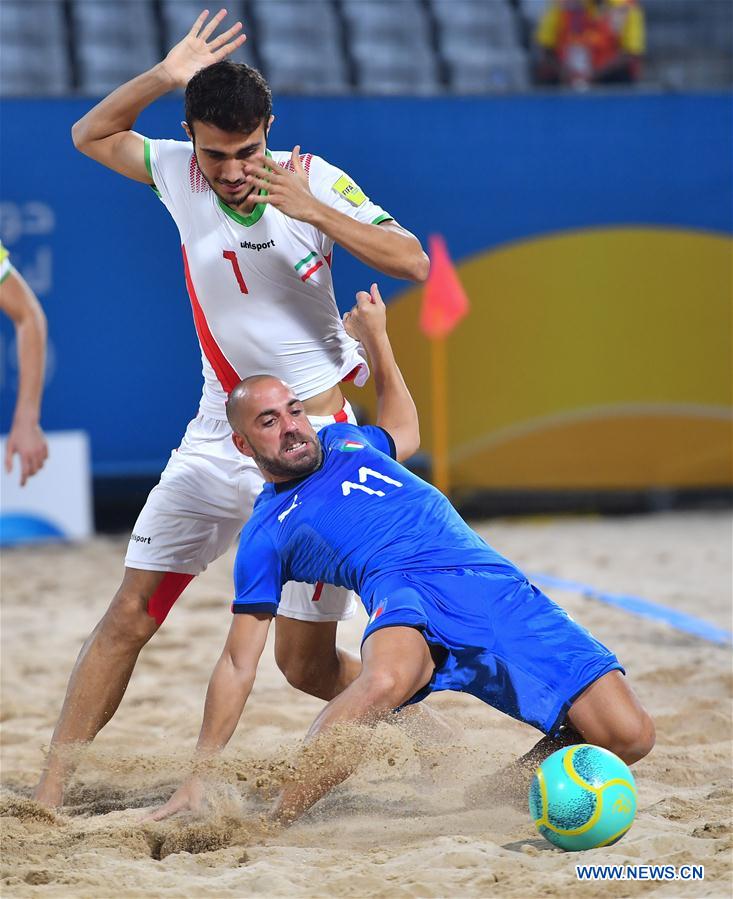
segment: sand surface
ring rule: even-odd
[[[379,727],[368,763],[288,831],[265,834],[257,823],[282,761],[292,753],[322,703],[290,689],[275,665],[270,645],[265,651],[258,679],[240,727],[210,779],[210,811],[204,818],[141,826],[142,811],[166,799],[180,780],[199,728],[206,683],[229,626],[231,554],[220,560],[185,593],[164,627],[143,652],[120,711],[84,756],[59,815],[46,814],[28,800],[63,697],[68,673],[84,638],[103,611],[121,579],[125,540],[99,538],[83,546],[17,550],[4,554],[2,570],[2,855],[0,880],[3,897],[188,897],[311,896],[345,897],[730,896],[731,884],[731,652],[570,592],[547,591],[619,655],[638,694],[655,717],[659,739],[653,754],[635,767],[640,809],[632,830],[614,847],[572,855],[554,849],[537,835],[527,814],[482,793],[482,779],[534,744],[538,734],[468,697],[445,693],[427,700],[448,722],[447,738],[416,722]],[[491,543],[524,568],[663,603],[729,629],[731,624],[731,518],[726,512],[602,520],[593,518],[491,523],[478,528]],[[696,883],[580,883],[574,873],[576,862],[611,863],[704,864],[706,880]],[[356,650],[365,618],[361,615],[339,628],[341,644]]]

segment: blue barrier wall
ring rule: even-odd
[[[728,95],[696,96],[528,97],[477,99],[277,99],[270,146],[280,149],[298,143],[347,170],[367,192],[423,240],[433,231],[443,232],[457,260],[509,242],[569,229],[648,225],[728,234],[732,233],[732,102]],[[177,229],[153,192],[104,169],[73,150],[69,134],[72,123],[90,107],[90,101],[5,101],[0,106],[2,121],[0,235],[17,266],[40,295],[47,313],[52,344],[42,424],[49,430],[81,428],[90,433],[95,474],[153,473],[160,469],[196,410],[200,389],[200,362],[182,271]],[[334,276],[341,308],[349,307],[354,290],[366,286],[375,275],[343,251],[335,251]],[[154,137],[179,137],[182,102],[174,98],[159,102],[141,117],[137,130]],[[17,379],[12,354],[12,327],[1,323],[2,367],[0,371],[1,429],[7,431]],[[404,285],[380,277],[388,297]]]

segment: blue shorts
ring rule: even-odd
[[[434,691],[451,690],[469,693],[497,709],[552,736],[556,735],[572,703],[589,685],[608,672],[623,669],[613,653],[569,617],[565,611],[521,576],[514,577],[488,569],[446,569],[387,575],[375,583],[366,601],[370,617],[362,642],[378,629],[393,626],[408,626],[420,629],[438,661],[431,682],[409,701],[415,703]]]

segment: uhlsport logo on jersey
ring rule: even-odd
[[[240,241],[240,247],[244,249],[249,249],[259,251],[270,248],[275,246],[275,241],[276,240],[272,239],[266,242],[256,243],[249,241]]]
[[[379,603],[372,613],[369,619],[369,624],[374,623],[384,612],[387,607],[388,601],[386,597]]]
[[[352,440],[344,440],[338,448],[342,452],[353,452],[364,449],[365,445],[356,441]]]

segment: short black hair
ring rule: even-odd
[[[189,82],[185,92],[185,115],[187,124],[193,135],[193,124],[197,121],[211,124],[224,131],[251,134],[264,122],[266,128],[272,111],[272,93],[263,76],[255,69],[247,65],[224,60],[206,67],[197,72]]]

